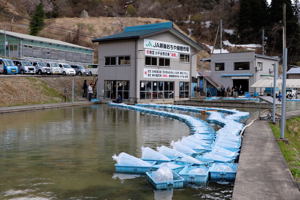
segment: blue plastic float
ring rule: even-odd
[[[184,179],[185,184],[193,184],[202,185],[207,183],[209,175],[208,167],[204,166],[185,166],[179,173],[179,175],[183,177]]]
[[[151,162],[151,166],[125,166],[127,167],[116,165],[116,170],[126,173],[146,173],[148,181],[157,189],[182,188],[184,179],[185,183],[204,184],[209,180],[214,181],[233,181],[235,178],[238,164],[233,162],[237,160],[239,153],[242,139],[240,133],[244,126],[241,122],[249,117],[249,113],[235,110],[216,108],[210,108],[187,106],[174,105],[144,104],[138,104],[134,106],[130,105],[122,104],[109,103],[110,106],[133,110],[149,114],[172,118],[183,122],[189,126],[192,135],[185,137],[180,140],[172,142],[173,148],[162,146],[157,148],[157,151],[146,147],[147,153],[142,154],[142,159]],[[174,180],[162,182],[154,179],[153,174],[161,167],[167,165],[174,175]],[[204,111],[208,114],[207,122],[199,119],[191,116],[182,114],[169,112],[162,110],[154,110],[156,109],[167,109],[198,113]],[[215,123],[221,127],[217,132],[207,123]]]

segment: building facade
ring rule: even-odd
[[[255,89],[250,87],[253,84],[258,80],[265,77],[274,76],[274,66],[279,64],[279,57],[274,57],[256,54],[253,52],[244,52],[242,53],[231,53],[217,54],[213,54],[210,61],[211,63],[211,73],[210,77],[217,82],[221,83],[222,87],[227,88],[235,88],[239,90],[242,94],[246,92],[250,92],[251,93],[255,92]]]
[[[299,66],[295,66],[295,67],[290,68],[287,73],[287,78],[290,79],[300,79],[300,68]]]
[[[34,36],[13,32],[8,31],[0,30],[0,48],[0,56],[15,58],[26,59],[40,59],[69,62],[72,63],[89,64],[93,63],[93,49],[80,46],[57,40],[46,38]]]
[[[191,92],[191,82],[193,74],[196,78],[196,53],[204,48],[175,28],[171,22],[162,23],[128,27],[121,33],[92,40],[99,43],[99,75],[97,88],[98,97],[102,99],[115,99],[119,97],[130,102],[148,102],[152,101],[159,102],[172,102],[179,99],[189,99]]]

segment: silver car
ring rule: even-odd
[[[79,76],[84,75],[89,75],[87,71],[83,66],[77,65],[71,65],[72,68],[76,71],[76,75],[81,75]]]

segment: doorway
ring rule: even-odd
[[[118,97],[120,97],[122,99],[129,99],[129,81],[104,81],[104,97],[107,98],[111,99],[115,99]]]
[[[242,95],[246,92],[249,92],[249,79],[234,79],[233,82],[233,87],[237,89],[238,93],[238,95]]]

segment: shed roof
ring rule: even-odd
[[[106,36],[99,38],[93,39],[92,42],[102,42],[119,40],[134,39],[146,38],[147,37],[161,33],[168,32],[170,32],[180,38],[193,47],[198,50],[206,49],[208,48],[203,45],[199,44],[195,41],[175,28],[172,22],[162,22],[164,23],[148,24],[135,26],[125,27],[124,31],[123,32],[112,35]]]
[[[252,85],[250,86],[253,88],[269,88],[273,87],[273,77],[269,77],[267,78],[261,79],[257,81]],[[299,79],[286,79],[286,88],[300,88],[300,83]],[[278,79],[276,82],[277,89],[282,87],[282,79]]]
[[[291,68],[287,73],[288,74],[300,74],[300,67],[293,67],[295,68]]]
[[[31,40],[36,41],[42,42],[55,44],[60,45],[72,47],[77,48],[89,50],[93,50],[93,49],[77,45],[65,42],[58,40],[43,37],[28,35],[29,34],[24,34],[15,32],[0,30],[0,34],[4,34],[21,39]]]

